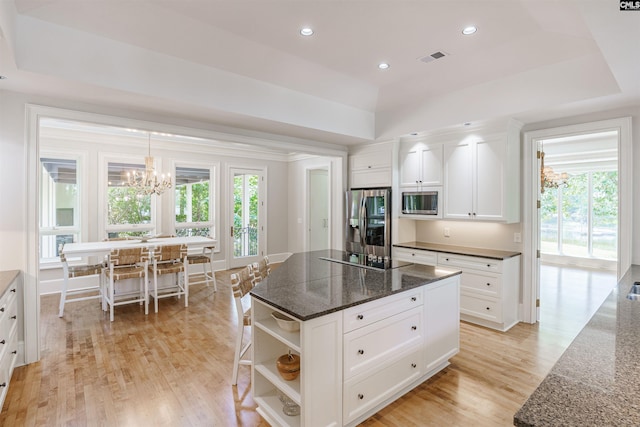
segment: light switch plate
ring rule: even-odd
[[[517,243],[521,243],[521,233],[517,232],[515,233],[514,234],[514,242]]]
[[[446,237],[450,237],[450,228],[448,227],[444,227],[444,236]]]

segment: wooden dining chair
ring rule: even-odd
[[[254,277],[254,281],[256,284],[267,278],[271,271],[270,264],[268,256],[264,256],[260,261],[252,264],[253,273]]]
[[[197,284],[206,283],[207,288],[212,281],[214,286],[214,291],[217,291],[217,283],[212,260],[214,253],[215,245],[211,244],[202,248],[202,253],[198,254],[192,254],[188,255],[188,265],[195,265],[199,264],[203,266],[202,273],[203,279],[198,278],[192,281],[191,277],[196,275],[200,276],[200,273],[189,273],[190,278],[189,281],[189,286]]]
[[[60,298],[59,307],[59,317],[63,317],[65,304],[72,302],[82,301],[92,299],[100,299],[104,309],[103,295],[104,287],[103,272],[104,274],[105,262],[94,264],[74,264],[70,265],[64,253],[64,245],[60,251],[60,259],[63,269],[63,285]],[[98,276],[98,285],[69,290],[69,282],[71,278],[88,277],[91,276]]]
[[[188,269],[187,244],[180,245],[165,245],[156,247],[153,252],[152,258],[152,262],[148,267],[153,275],[153,289],[148,293],[154,300],[154,307],[156,314],[158,311],[158,300],[161,298],[175,296],[179,298],[184,295],[185,307],[188,307],[188,288],[189,286]],[[158,276],[167,275],[169,274],[175,275],[174,285],[158,288]]]
[[[109,256],[109,268],[105,270],[105,274],[108,279],[108,287],[105,298],[110,312],[110,320],[114,321],[114,307],[125,304],[136,303],[144,304],[145,315],[148,315],[148,266],[150,254],[148,249],[144,247],[138,247],[136,248],[129,248],[113,249]],[[140,283],[138,292],[116,292],[115,288],[115,284],[120,281],[127,279],[135,279],[138,278]]]
[[[252,290],[255,284],[255,280],[252,265],[248,266],[236,273],[231,273],[231,284],[236,308],[237,320],[237,330],[235,351],[232,378],[232,385],[236,385],[237,381],[239,365],[252,365],[252,357],[243,358],[250,348],[251,344],[251,340],[246,344],[243,345],[244,332],[246,327],[251,327],[251,308],[244,310],[242,298]]]

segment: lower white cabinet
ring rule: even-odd
[[[0,298],[0,407],[2,407],[7,394],[10,381],[17,360],[18,346],[17,334],[18,324],[18,308],[17,304],[18,276],[9,284],[9,285]]]
[[[417,288],[395,294],[300,323],[300,332],[287,332],[279,328],[270,315],[276,309],[256,298],[252,299],[253,332],[252,337],[254,359],[252,385],[254,399],[258,405],[258,411],[268,423],[274,426],[355,426],[450,364],[447,360],[459,351],[459,292],[460,276],[458,275]],[[293,381],[284,381],[277,372],[276,359],[290,350],[300,355],[301,365],[299,377]],[[285,416],[279,394],[284,394],[300,405],[300,416]]]
[[[463,320],[502,331],[508,330],[518,322],[520,259],[519,255],[499,260],[495,259],[470,256],[442,253],[438,254],[438,265],[451,268],[459,268],[462,272],[460,290],[461,295],[460,306],[460,316]]]
[[[438,253],[436,252],[425,250],[420,250],[405,248],[398,247],[394,247],[392,254],[393,259],[400,261],[411,262],[424,265],[437,266],[438,260]]]

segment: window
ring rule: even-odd
[[[214,186],[211,178],[214,174],[210,168],[185,167],[177,166],[175,173],[175,227],[177,236],[215,236],[215,226],[213,220],[213,198]]]
[[[40,157],[41,176],[40,189],[40,262],[57,261],[59,254],[59,249],[62,244],[70,242],[79,241],[80,234],[78,176],[78,160],[70,158],[61,158],[57,157]]]
[[[617,225],[618,200],[617,193],[618,175],[617,171],[600,172],[590,171],[577,174],[570,175],[567,186],[556,189],[548,189],[542,194],[541,205],[541,248],[543,253],[613,260],[617,260]]]
[[[139,236],[151,233],[155,230],[154,213],[150,195],[138,195],[134,189],[127,186],[127,173],[135,170],[144,171],[144,164],[133,164],[108,162],[107,214],[106,230],[108,237]]]

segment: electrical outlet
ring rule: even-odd
[[[450,228],[448,227],[444,227],[444,237],[450,237]]]
[[[521,233],[517,232],[515,233],[514,234],[514,242],[517,243],[521,243]]]

